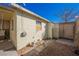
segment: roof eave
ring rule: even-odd
[[[35,13],[28,10],[18,5],[19,4],[12,3],[11,5],[20,9],[31,14],[40,18],[46,21],[51,23],[51,22],[44,18],[36,14]]]

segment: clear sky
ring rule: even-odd
[[[63,22],[61,18],[57,16],[60,15],[62,13],[65,8],[69,8],[73,9],[74,7],[75,11],[78,11],[79,9],[79,4],[77,3],[27,3],[25,4],[21,3],[18,5],[24,6],[22,7],[26,8],[31,11],[47,19],[52,22],[59,23],[59,22]],[[74,18],[73,17],[73,19],[74,19]]]

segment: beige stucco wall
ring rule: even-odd
[[[41,30],[37,32],[36,29],[36,20],[42,20],[36,17],[26,13],[27,14],[23,14],[19,12],[17,12],[16,16],[17,18],[17,22],[16,20],[17,24],[17,50],[18,50],[26,46],[28,43],[35,42],[39,39],[42,40],[45,34],[45,27],[46,23],[41,21],[42,23],[42,29]],[[25,37],[21,37],[20,35],[24,30],[27,34]],[[22,26],[23,23],[23,28]]]

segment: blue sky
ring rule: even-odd
[[[79,4],[77,3],[27,3],[25,4],[22,3],[18,4],[25,8],[43,17],[47,19],[52,22],[57,23],[63,22],[61,18],[57,16],[60,15],[62,13],[65,8],[73,9],[74,11],[74,8],[76,12],[77,11],[79,10]],[[74,18],[73,17],[73,19],[74,19]]]

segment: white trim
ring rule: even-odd
[[[12,3],[11,5],[20,9],[31,14],[40,18],[48,22],[51,22],[46,19],[36,14],[35,13],[28,10],[18,5],[19,4]]]

